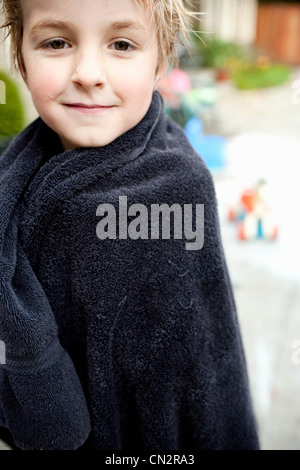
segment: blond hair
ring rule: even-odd
[[[190,9],[190,0],[135,0],[141,5],[146,5],[152,16],[156,28],[159,50],[159,64],[169,62],[173,64],[178,63],[178,44],[186,48],[193,21],[197,15]],[[9,35],[11,42],[10,46],[11,64],[18,71],[20,62],[24,68],[22,53],[23,19],[22,0],[0,0],[0,13],[4,19],[4,23],[0,27],[6,29],[5,40]]]
[[[178,60],[178,47],[179,45],[187,49],[188,40],[190,34],[193,30],[192,26],[198,14],[192,11],[191,0],[136,0],[140,4],[145,2],[152,15],[153,21],[156,26],[156,31],[159,49],[159,63],[163,63],[168,61],[172,64],[177,64]]]

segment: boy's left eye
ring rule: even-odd
[[[123,52],[127,52],[128,50],[133,49],[133,46],[126,41],[120,40],[121,41],[117,41],[113,44],[113,48],[117,51]]]

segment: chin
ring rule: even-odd
[[[81,148],[100,147],[99,142],[82,139],[82,140],[71,141],[61,136],[60,135],[60,139],[63,147],[65,151],[70,150],[78,149]]]
[[[99,139],[99,136],[88,138],[85,135],[83,138],[71,139],[67,137],[60,136],[61,141],[63,146],[65,150],[69,150],[77,148],[103,147],[111,143],[117,137],[113,137],[104,139]]]

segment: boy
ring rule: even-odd
[[[23,449],[169,450],[226,449],[258,449],[258,442],[235,307],[220,240],[215,197],[211,176],[199,156],[194,153],[179,127],[165,117],[162,101],[156,87],[179,38],[187,29],[189,15],[181,0],[89,0],[85,1],[3,0],[6,25],[10,28],[13,56],[29,89],[40,117],[14,140],[0,160],[1,261],[0,274],[0,338],[5,343],[6,361],[1,367],[0,404],[1,425],[8,428],[17,446]]]

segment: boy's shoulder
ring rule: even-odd
[[[138,158],[128,163],[118,170],[113,172],[106,178],[102,179],[101,175],[90,185],[75,193],[76,205],[84,211],[88,206],[93,205],[97,202],[105,202],[109,204],[116,204],[121,196],[126,197],[131,204],[143,204],[147,206],[153,204],[196,204],[204,204],[215,199],[215,190],[212,176],[204,161],[191,147],[182,133],[177,142],[171,139],[172,145],[156,147],[150,144],[146,152]],[[166,140],[170,140],[170,136],[166,135]]]
[[[154,199],[156,197],[158,202],[162,202],[163,198],[167,198],[176,202],[176,198],[179,203],[200,202],[198,198],[202,199],[214,197],[215,193],[212,175],[206,164],[199,154],[194,149],[190,143],[183,129],[173,121],[166,117],[162,126],[158,126],[157,131],[150,140],[145,153],[131,165],[124,169],[124,174],[119,178],[123,181],[137,180],[140,183],[136,185],[137,191],[145,192],[149,195],[151,188]]]
[[[198,154],[189,141],[183,129],[179,125],[167,118],[166,121],[166,132],[167,148],[165,156],[162,157],[170,163],[170,175],[174,175],[174,180],[180,182],[184,183],[184,187],[188,189],[190,185],[208,189],[213,187],[213,180],[212,175],[206,164],[199,153]]]

